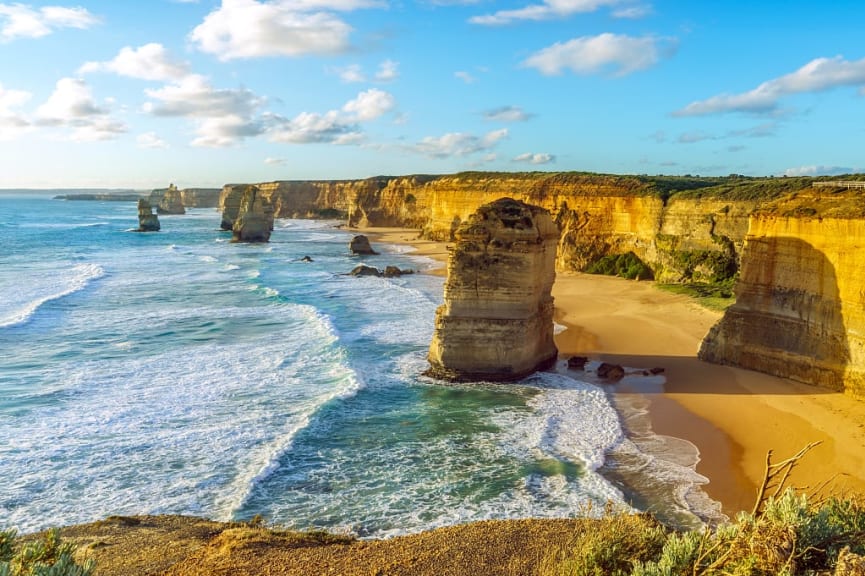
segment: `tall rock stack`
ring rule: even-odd
[[[436,311],[435,330],[428,357],[431,366],[427,374],[435,378],[457,381],[501,381],[516,380],[553,364],[558,356],[553,339],[553,301],[551,290],[555,277],[555,262],[559,231],[547,210],[508,198],[503,198],[482,206],[457,228],[456,241],[449,258],[443,305]]]
[[[247,186],[244,190],[240,202],[237,217],[232,227],[233,235],[232,242],[268,242],[274,221],[274,214],[272,205],[256,186]]]
[[[137,231],[142,232],[160,231],[160,223],[157,215],[153,213],[153,209],[148,199],[142,198],[138,202],[138,212],[139,226]]]
[[[222,191],[220,201],[222,207],[221,230],[231,231],[238,216],[242,197],[247,185],[226,185]]]
[[[178,214],[185,214],[185,208],[183,203],[181,191],[173,184],[170,184],[169,188],[165,190],[163,195],[157,206],[157,214],[164,214],[175,215]]]

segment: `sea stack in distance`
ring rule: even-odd
[[[456,243],[450,252],[444,294],[444,304],[437,308],[434,333],[428,357],[431,366],[425,374],[435,378],[456,381],[507,381],[516,380],[552,365],[558,356],[553,337],[553,301],[551,290],[555,277],[555,260],[559,231],[547,210],[508,198],[503,198],[482,206],[457,228],[455,235]]]
[[[185,214],[185,207],[183,203],[181,191],[172,183],[165,191],[161,199],[157,205],[157,213],[159,214],[180,215]]]
[[[153,213],[152,207],[148,199],[142,198],[138,200],[138,212],[139,226],[137,230],[139,232],[152,232],[159,231],[161,227],[157,215]]]
[[[233,237],[232,242],[268,242],[273,228],[274,214],[272,205],[256,186],[249,185],[245,188],[242,194],[236,219],[232,226]]]

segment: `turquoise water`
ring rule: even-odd
[[[580,515],[589,503],[625,502],[629,488],[604,477],[608,454],[629,445],[610,401],[601,389],[557,373],[539,374],[516,384],[443,385],[421,376],[443,283],[440,277],[418,274],[392,279],[346,277],[360,259],[347,253],[350,234],[322,221],[278,220],[269,245],[230,244],[213,209],[193,209],[185,216],[161,216],[162,231],[148,235],[128,231],[137,225],[135,204],[123,202],[64,202],[44,194],[0,194],[0,438],[0,524],[30,531],[53,525],[97,520],[111,514],[169,513],[203,515],[218,519],[247,519],[257,514],[287,527],[317,527],[383,537],[475,519]],[[363,260],[373,265],[423,269],[435,265],[394,246],[377,246],[383,254]],[[685,515],[690,504],[678,502]]]

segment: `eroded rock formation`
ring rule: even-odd
[[[142,198],[138,200],[137,208],[138,212],[139,226],[137,231],[142,232],[146,232],[159,231],[161,227],[157,215],[153,213],[153,210],[149,200]]]
[[[355,235],[351,240],[349,246],[350,251],[352,254],[365,255],[375,255],[379,254],[372,248],[367,236],[363,235]]]
[[[484,380],[503,381],[519,379],[537,370],[547,368],[556,361],[557,350],[553,341],[553,302],[551,290],[555,275],[555,256],[559,232],[549,213],[542,208],[507,198],[502,198],[478,208],[456,231],[456,241],[449,258],[443,305],[436,311],[435,330],[428,357],[430,364],[427,374],[436,378],[460,381]]]
[[[741,276],[736,287],[737,301],[705,338],[699,353],[700,358],[713,362],[738,366],[865,397],[865,308],[862,303],[865,262],[861,257],[865,244],[865,220],[857,216],[859,201],[835,212],[826,209],[837,197],[825,198],[805,208],[803,194],[796,198],[771,205],[752,218],[742,257]]]
[[[178,215],[185,214],[185,208],[183,202],[181,193],[174,184],[171,184],[164,192],[157,205],[157,214],[163,214]]]
[[[247,186],[243,192],[240,201],[237,216],[232,226],[233,242],[268,242],[272,231],[274,218],[273,209],[268,199],[262,195],[256,186]]]

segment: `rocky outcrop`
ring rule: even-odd
[[[372,249],[371,245],[367,236],[363,235],[356,235],[350,240],[349,249],[352,254],[363,255],[376,255],[379,253]]]
[[[169,188],[164,191],[157,205],[157,213],[161,215],[163,214],[172,215],[181,215],[186,213],[181,193],[174,184],[170,184]]]
[[[243,192],[240,201],[236,219],[234,221],[232,228],[233,235],[232,242],[268,242],[272,231],[274,218],[273,209],[268,199],[262,195],[256,186],[247,186]]]
[[[370,276],[390,278],[398,277],[405,275],[413,274],[415,270],[409,269],[401,269],[395,266],[389,265],[383,271],[375,267],[364,264],[360,264],[353,269],[349,274],[353,276]]]
[[[772,204],[752,217],[742,256],[741,275],[736,287],[737,302],[727,310],[719,323],[712,328],[702,344],[699,355],[703,360],[738,366],[865,397],[865,309],[862,285],[865,278],[865,261],[860,256],[865,248],[865,220],[859,218],[861,201],[852,195],[846,208],[829,209],[839,196],[819,198],[809,204],[805,195]]]
[[[148,199],[140,198],[137,205],[139,224],[137,231],[142,232],[148,232],[159,231],[161,227],[157,215],[153,213],[153,209]]]
[[[460,381],[484,380],[503,381],[518,379],[555,363],[557,350],[553,341],[553,302],[551,290],[555,275],[555,255],[559,232],[549,213],[544,209],[508,198],[502,198],[478,208],[455,232],[456,242],[449,257],[447,279],[444,290],[444,303],[436,312],[435,329],[428,357],[430,364],[427,374],[436,378]]]

